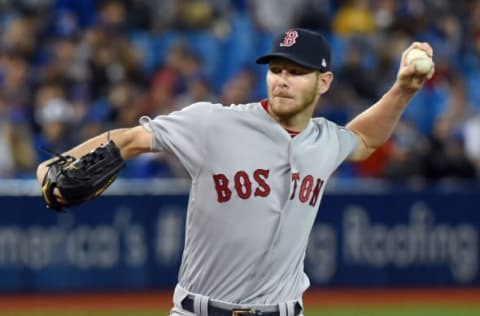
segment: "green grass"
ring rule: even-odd
[[[317,309],[307,308],[305,316],[480,316],[480,305],[475,307],[433,306],[414,306],[380,307],[334,308]],[[168,310],[123,310],[119,311],[111,310],[96,310],[94,311],[43,311],[21,312],[2,312],[1,316],[155,316],[168,315]]]

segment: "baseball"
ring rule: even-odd
[[[432,69],[434,64],[432,58],[428,56],[426,52],[420,49],[413,49],[407,54],[406,59],[406,61],[408,65],[412,63],[414,63],[415,70],[417,74],[419,74],[424,75],[429,73]]]

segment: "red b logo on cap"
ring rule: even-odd
[[[298,36],[298,32],[294,30],[290,30],[285,33],[285,36],[283,40],[280,44],[281,47],[290,47],[296,43],[296,39]]]

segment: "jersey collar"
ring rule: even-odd
[[[264,99],[260,101],[260,103],[265,111],[270,115],[269,112],[269,108],[268,99]],[[295,131],[290,129],[284,128],[292,138],[296,136],[300,133],[299,131]]]

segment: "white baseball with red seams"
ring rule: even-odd
[[[327,181],[335,170],[358,145],[358,139],[352,132],[323,118],[313,118],[302,132],[294,138],[272,118],[260,102],[226,107],[220,104],[201,102],[189,106],[180,111],[154,118],[142,117],[139,122],[153,134],[152,149],[158,151],[165,150],[175,154],[188,171],[192,179],[186,225],[186,239],[175,298],[177,308],[180,293],[196,293],[217,301],[241,304],[270,304],[301,299],[303,293],[309,286],[309,280],[304,272],[303,263],[308,240]]]
[[[434,65],[432,58],[423,50],[417,48],[413,48],[415,49],[410,50],[406,56],[406,60],[407,64],[415,63],[414,64],[414,65],[416,73],[421,74],[421,75],[428,74],[432,69]]]

